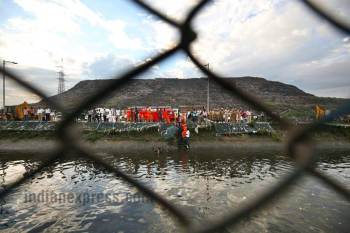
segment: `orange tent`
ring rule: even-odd
[[[319,105],[316,105],[315,107],[316,119],[318,120],[324,117],[326,112],[326,109],[323,107]]]

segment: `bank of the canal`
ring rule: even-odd
[[[109,153],[113,152],[124,153],[134,153],[142,152],[149,153],[170,152],[179,150],[179,148],[175,141],[167,141],[155,139],[156,138],[138,139],[123,138],[121,139],[100,138],[97,140],[92,141],[86,140],[80,140],[80,143],[90,151],[95,152],[102,152]],[[261,148],[272,148],[282,150],[286,150],[287,140],[278,141],[270,137],[259,137],[243,136],[241,137],[230,137],[208,138],[192,140],[190,151],[194,151],[198,153],[206,152],[211,152],[215,153],[218,150],[234,151],[238,149],[251,149],[258,150]],[[36,155],[41,154],[45,154],[58,148],[61,144],[53,138],[49,138],[35,137],[37,138],[17,139],[0,139],[0,153],[32,153]],[[345,139],[337,139],[317,138],[314,142],[316,148],[337,148],[350,149],[350,142]]]

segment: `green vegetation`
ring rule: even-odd
[[[95,142],[99,140],[124,141],[160,142],[176,143],[176,137],[168,140],[161,136],[156,127],[141,131],[119,132],[114,130],[98,131],[82,131],[82,139],[89,142]],[[247,134],[224,136],[217,136],[214,127],[210,128],[199,128],[199,135],[191,128],[191,142],[212,141],[237,141],[261,138],[270,139],[275,142],[279,142],[283,141],[285,131],[278,129],[278,127],[272,126],[276,129],[272,132],[266,131],[260,131],[255,134]],[[9,140],[16,141],[30,139],[39,139],[52,140],[56,138],[55,131],[26,131],[4,130],[0,130],[0,140]],[[319,130],[310,135],[317,140],[325,140],[334,141],[341,140],[350,141],[350,128],[344,128],[328,125],[324,125],[319,128]]]
[[[333,140],[345,140],[350,142],[350,128],[344,128],[335,126],[327,125],[321,125],[318,130],[313,133],[312,136],[317,139],[328,138],[326,139]]]
[[[289,111],[284,114],[283,113],[283,117],[290,119],[295,119],[295,118],[299,119],[312,118],[314,117],[314,113],[313,113],[312,109],[307,109],[300,108],[296,109],[289,109]]]
[[[38,138],[45,139],[51,139],[55,138],[55,132],[53,131],[28,131],[8,130],[0,130],[0,140],[4,140],[8,139],[14,141],[21,140]]]
[[[149,129],[151,130],[145,130],[141,132],[134,131],[128,132],[119,132],[114,130],[104,131],[87,131],[83,132],[82,136],[84,140],[91,142],[95,142],[95,141],[104,139],[109,140],[123,140],[144,141],[164,141],[159,133],[153,129]]]
[[[283,136],[281,132],[275,131],[271,133],[271,137],[273,141],[280,142],[282,141]]]

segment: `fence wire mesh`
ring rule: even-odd
[[[234,227],[242,220],[264,207],[277,197],[284,193],[295,181],[306,175],[314,176],[350,202],[350,191],[337,181],[317,170],[315,163],[317,156],[308,149],[313,145],[310,143],[311,133],[320,130],[320,126],[341,116],[350,113],[350,101],[323,119],[312,124],[298,131],[294,130],[292,124],[276,114],[262,102],[259,99],[231,84],[217,74],[207,69],[199,59],[192,52],[191,45],[195,40],[197,35],[193,28],[192,23],[194,19],[211,0],[202,0],[192,8],[183,22],[178,22],[171,19],[161,12],[139,0],[132,0],[132,2],[177,29],[181,36],[178,45],[150,59],[145,63],[118,76],[114,77],[114,81],[85,100],[76,108],[68,113],[59,103],[54,102],[43,92],[27,82],[17,74],[0,68],[0,72],[21,86],[41,97],[47,102],[49,106],[63,113],[63,119],[58,125],[55,131],[61,145],[58,150],[49,155],[41,164],[32,169],[29,173],[1,189],[0,194],[1,201],[12,190],[34,176],[46,167],[52,164],[60,157],[69,152],[75,152],[85,156],[102,165],[109,171],[140,190],[143,194],[165,208],[188,232],[215,232],[222,231],[229,227]],[[240,99],[257,110],[264,112],[276,122],[291,133],[287,144],[288,155],[296,161],[295,169],[264,193],[241,208],[234,210],[228,215],[209,225],[194,226],[185,212],[140,182],[96,155],[86,150],[70,132],[70,127],[81,112],[105,98],[112,92],[127,84],[131,79],[147,70],[156,64],[169,58],[179,51],[183,51],[199,69],[213,81],[230,91],[231,95]],[[313,2],[308,0],[299,0],[315,15],[326,21],[342,34],[350,35],[350,26]]]

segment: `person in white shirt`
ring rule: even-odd
[[[40,108],[37,110],[38,120],[41,121],[43,120],[43,110],[44,109]]]
[[[53,111],[51,111],[50,116],[51,121],[55,121],[56,120],[55,117],[55,112]]]
[[[46,121],[50,121],[50,116],[51,110],[52,109],[49,108],[45,109],[45,117],[46,115],[45,119]]]
[[[189,149],[190,147],[190,141],[189,143],[190,137],[190,132],[187,128],[185,140],[185,145],[186,149]]]
[[[247,111],[246,112],[247,118],[247,122],[250,123],[252,122],[252,114],[249,110]]]

